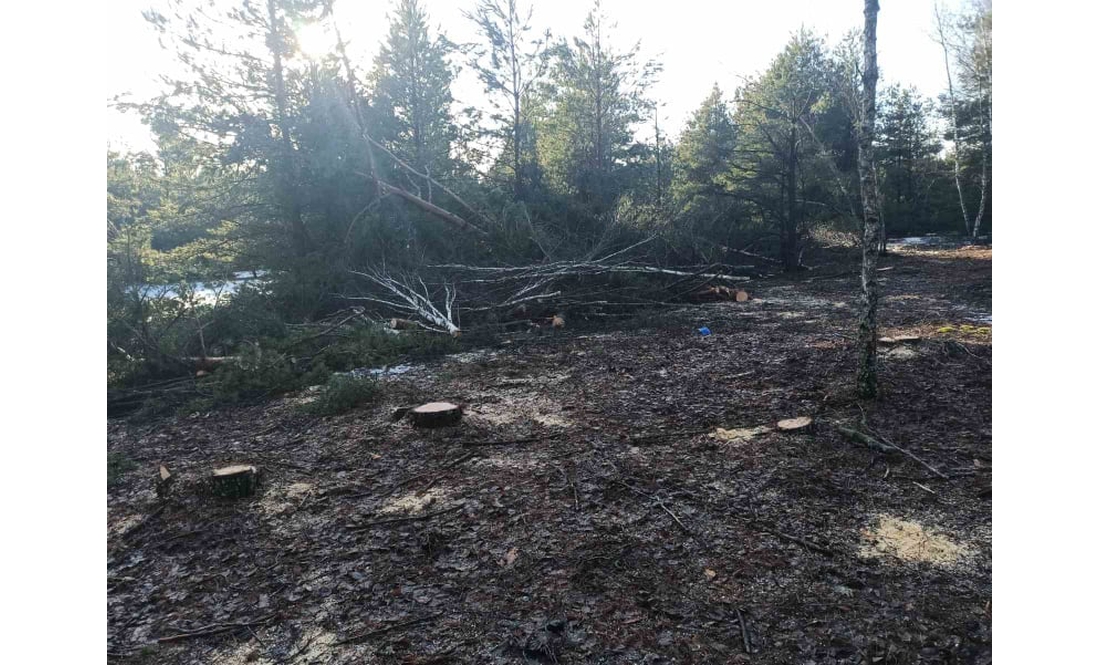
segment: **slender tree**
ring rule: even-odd
[[[987,206],[992,148],[992,10],[990,0],[974,0],[972,14],[959,18],[950,17],[938,4],[935,9],[936,40],[942,48],[947,79],[946,111],[950,127],[950,139],[953,145],[952,165],[959,204],[967,234],[977,238]],[[978,170],[978,196],[976,213],[971,219],[964,182],[967,178],[964,170]],[[952,68],[952,58],[961,74],[958,87]],[[978,162],[966,169],[966,161]]]
[[[473,12],[464,12],[465,16],[474,22],[483,41],[475,52],[471,64],[482,83],[493,109],[490,118],[496,126],[488,132],[509,154],[513,193],[516,199],[521,199],[537,168],[528,108],[531,98],[548,68],[550,31],[533,38],[531,22],[533,6],[523,10],[517,0],[479,0]]]
[[[864,398],[874,398],[877,394],[877,321],[878,287],[876,272],[878,259],[877,247],[880,221],[878,188],[874,162],[874,146],[876,110],[876,89],[878,77],[877,54],[877,17],[879,9],[878,0],[865,0],[863,42],[862,105],[859,129],[859,171],[864,220],[861,279],[862,297],[858,339],[860,357],[857,378],[857,394]]]

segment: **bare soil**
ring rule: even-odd
[[[108,654],[130,663],[991,663],[992,527],[991,338],[991,248],[897,252],[883,260],[882,336],[920,335],[921,341],[881,348],[881,399],[862,403],[853,398],[855,320],[858,284],[850,254],[798,277],[748,284],[753,299],[649,312],[614,329],[599,329],[570,314],[567,329],[512,337],[494,349],[453,357],[388,380],[383,402],[335,418],[303,415],[298,395],[258,406],[151,422],[109,421],[108,449],[138,463],[108,495]],[[264,475],[254,498],[223,501],[192,491],[212,467],[254,463]],[[389,419],[395,408],[439,400],[458,402],[467,410],[461,426],[426,432]],[[841,435],[838,423],[901,445],[949,477],[946,481],[906,456],[878,453]],[[160,463],[177,477],[169,499],[158,501],[154,489]],[[777,420],[814,416],[812,432],[780,433]]]

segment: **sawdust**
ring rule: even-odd
[[[275,486],[266,491],[258,504],[260,511],[269,516],[280,515],[297,506],[312,492],[315,486],[311,483],[301,482],[297,482],[287,485]]]
[[[560,403],[538,395],[524,395],[520,396],[504,395],[496,403],[482,404],[469,410],[467,415],[482,419],[494,426],[510,425],[530,421],[549,427],[564,428],[573,427],[573,422],[564,416]]]
[[[866,558],[883,557],[892,557],[907,561],[925,562],[943,566],[951,566],[970,554],[969,549],[932,530],[926,528],[918,522],[905,520],[887,515],[879,515],[876,527],[864,529],[861,535],[865,541],[860,551],[860,555]]]
[[[528,456],[513,455],[515,456],[501,457],[496,456],[481,458],[473,461],[472,464],[476,466],[484,466],[496,469],[521,470],[528,470],[538,468],[546,463],[544,459]]]
[[[447,493],[442,488],[434,487],[425,492],[414,491],[387,500],[378,512],[382,514],[416,514],[422,512],[428,507],[443,499]]]
[[[880,355],[884,358],[895,360],[909,360],[918,356],[920,354],[915,350],[906,346],[900,346],[883,352]]]
[[[733,443],[744,443],[758,436],[772,431],[772,428],[768,426],[757,426],[759,427],[745,428],[726,429],[719,427],[710,436],[724,442]]]

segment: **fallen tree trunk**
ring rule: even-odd
[[[464,219],[407,191],[384,182],[380,181],[379,186],[384,194],[394,194],[423,210],[466,231],[474,233],[482,237],[488,237],[488,233],[470,223]]]

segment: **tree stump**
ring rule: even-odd
[[[160,464],[159,473],[155,486],[157,497],[163,499],[168,495],[175,477],[169,472],[166,466]]]
[[[738,289],[735,293],[735,301],[739,303],[742,302],[747,302],[750,298],[749,294],[746,290]]]
[[[779,421],[776,426],[779,431],[784,432],[801,432],[811,430],[813,426],[813,418],[804,416]]]
[[[460,421],[462,414],[462,407],[448,402],[434,402],[419,406],[408,412],[408,417],[414,427],[433,428],[456,425]]]
[[[247,465],[235,465],[214,470],[210,480],[211,494],[227,498],[241,498],[253,495],[258,485],[259,473],[255,466]]]
[[[921,337],[912,335],[901,335],[899,336],[886,336],[878,338],[878,343],[881,345],[891,345],[907,343],[914,343],[920,341]]]

